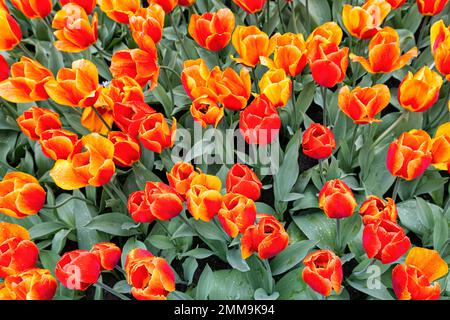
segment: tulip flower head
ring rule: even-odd
[[[323,210],[326,215],[330,218],[335,219],[339,219],[348,217],[352,216],[357,204],[352,191],[344,181],[337,179],[326,182],[319,194],[319,208]]]
[[[229,193],[237,193],[256,201],[260,198],[262,186],[261,182],[257,175],[247,166],[243,164],[235,164],[228,172],[226,179],[226,191]]]
[[[393,222],[397,222],[397,217],[398,213],[397,208],[393,199],[389,198],[385,200],[378,197],[374,195],[370,195],[360,206],[359,212],[362,217],[363,224],[366,225],[370,223],[374,223],[381,219],[388,220]]]
[[[336,143],[334,135],[330,129],[320,124],[312,123],[309,128],[305,130],[303,137],[302,142],[303,153],[308,156],[312,158],[320,160],[330,157],[333,151],[336,147]]]
[[[434,167],[439,170],[444,170],[448,171],[450,167],[450,123],[448,122],[443,124],[438,128],[434,137],[432,140],[431,155],[432,153],[432,160],[431,162]]]

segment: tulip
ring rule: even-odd
[[[227,8],[224,8],[212,13],[208,12],[201,15],[195,14],[191,16],[188,28],[188,31],[192,38],[202,47],[211,51],[219,51],[227,46],[231,39],[231,35],[235,26],[235,17],[231,10]]]
[[[240,232],[242,235],[248,227],[254,224],[256,220],[256,206],[253,200],[239,194],[229,193],[223,197],[222,205],[218,213],[218,218],[226,233],[230,235],[232,238],[236,238]]]
[[[91,107],[96,101],[99,94],[99,80],[98,71],[96,65],[90,61],[86,60],[77,60],[72,63],[72,69],[64,68],[59,71],[56,80],[54,79],[49,80],[45,85],[45,89],[52,100],[59,104],[74,107]]]
[[[51,130],[43,131],[39,141],[43,154],[55,161],[60,160],[67,160],[68,158],[74,151],[78,141],[78,135],[70,131],[61,129],[55,129]]]
[[[342,40],[343,32],[339,25],[336,22],[332,21],[331,22],[327,22],[313,30],[313,32],[307,37],[306,43],[308,55],[312,52],[314,46],[316,46],[316,42],[334,43],[337,46],[339,46]]]
[[[127,205],[128,211],[133,219],[135,221],[139,223],[150,223],[154,221],[155,217],[151,213],[149,205],[146,200],[145,191],[141,190],[130,194]]]
[[[269,36],[255,26],[237,26],[232,36],[232,43],[235,49],[240,56],[241,57],[232,59],[248,67],[254,68],[260,61],[260,57],[264,57],[268,58],[270,54],[274,51],[275,45],[275,41],[269,39]]]
[[[309,52],[309,63],[313,79],[321,86],[330,88],[343,81],[346,75],[346,71],[348,66],[348,48],[344,48],[340,49],[334,42],[325,42],[319,37],[315,38],[310,46],[311,50]]]
[[[60,0],[61,6],[65,6],[66,4],[71,3],[76,4],[80,6],[85,10],[87,14],[91,14],[94,10],[96,6],[96,0]]]
[[[131,167],[135,162],[139,161],[141,154],[141,150],[139,142],[137,139],[125,133],[117,131],[111,131],[108,135],[108,139],[113,143],[114,147],[114,155],[113,159],[115,164],[119,166],[126,167]]]
[[[174,117],[173,120],[172,127],[170,128],[164,116],[160,113],[153,113],[147,115],[142,121],[139,128],[139,139],[145,148],[157,153],[161,153],[164,149],[169,148],[173,146],[176,134],[176,120]]]
[[[114,121],[113,119],[112,110],[108,107],[93,107],[91,108],[84,108],[80,121],[83,126],[91,132],[98,133],[105,135],[108,133]],[[96,114],[98,113],[100,114],[101,118]],[[95,108],[97,112],[94,111]]]
[[[428,67],[424,65],[415,75],[410,72],[404,77],[398,89],[398,99],[402,107],[413,112],[422,112],[430,108],[438,100],[441,86],[443,85],[443,80],[440,75],[432,70]]]
[[[151,215],[157,219],[163,221],[167,221],[179,215],[183,209],[183,200],[178,194],[175,189],[161,182],[147,182],[145,189],[145,197],[148,204]]]
[[[215,99],[211,98],[207,95],[203,95],[194,100],[190,108],[190,111],[192,116],[196,122],[200,123],[203,128],[205,128],[209,125],[213,125],[214,127],[218,126],[224,115],[224,109],[218,105]]]
[[[310,157],[318,160],[327,158],[332,155],[333,151],[336,147],[336,143],[333,132],[328,128],[316,123],[312,123],[308,129],[304,133],[302,142],[303,152],[306,155]]]
[[[247,13],[252,14],[261,11],[265,4],[266,4],[267,0],[233,0],[234,3],[238,5],[241,9],[245,10]]]
[[[253,252],[257,252],[260,259],[269,259],[275,256],[286,248],[289,242],[289,236],[282,225],[274,216],[266,214],[261,214],[256,217],[259,219],[258,224],[249,226],[245,231],[241,239],[241,244],[242,258],[245,259],[249,258]]]
[[[262,184],[258,177],[250,168],[243,164],[235,164],[228,172],[226,179],[226,189],[227,193],[235,193],[240,194],[255,201],[259,199],[261,194]]]
[[[352,191],[344,181],[337,179],[335,180],[327,181],[321,190],[319,194],[319,206],[329,218],[338,219],[344,218],[352,216],[357,204]]]
[[[198,59],[196,60],[187,60],[184,62],[181,77],[182,84],[188,96],[193,100],[201,96],[207,86],[207,82],[210,76],[211,72],[203,59]]]
[[[432,153],[432,160],[431,162],[434,167],[439,170],[444,170],[448,171],[450,167],[449,168],[450,158],[450,123],[448,122],[441,125],[437,130],[435,136],[432,140],[431,155]]]
[[[15,103],[31,103],[31,102],[47,100],[49,97],[44,87],[47,82],[53,78],[52,72],[36,61],[26,57],[21,57],[20,61],[11,65],[11,76],[9,79],[5,80],[0,83],[0,97],[8,101]]]
[[[151,91],[157,84],[159,73],[159,67],[157,64],[157,59],[156,46],[153,51],[144,51],[140,49],[131,49],[116,51],[113,55],[111,62],[110,70],[114,78],[125,76],[128,76],[135,79],[142,87],[146,86],[149,81]]]
[[[385,0],[391,5],[392,9],[396,9],[402,6],[407,0]]]
[[[0,243],[2,243],[7,240],[11,238],[16,238],[24,240],[29,240],[30,236],[27,229],[17,224],[16,224],[0,221]]]
[[[147,0],[149,4],[149,5],[156,4],[160,5],[164,10],[166,14],[170,13],[178,4],[179,0]]]
[[[275,107],[265,98],[260,96],[261,97],[256,97],[250,105],[240,113],[239,127],[242,135],[248,144],[258,144],[265,145],[269,144],[278,137],[279,131],[281,127],[281,120]]]
[[[198,173],[200,174],[195,175],[192,180],[190,184],[190,187],[198,185],[206,187],[208,190],[212,190],[221,191],[222,187],[222,183],[221,180],[217,176],[209,175],[202,173]]]
[[[178,4],[182,6],[190,6],[196,3],[196,0],[178,0]]]
[[[193,178],[199,174],[190,163],[182,162],[175,163],[170,172],[166,173],[168,181],[170,186],[176,190],[181,196],[185,196],[190,187]]]
[[[137,101],[121,103],[115,103],[113,109],[113,117],[114,121],[119,128],[123,131],[129,134],[130,136],[135,137],[138,135],[139,129],[142,122],[148,115],[156,113],[156,111],[149,106],[143,102]]]
[[[0,11],[4,12],[9,13],[9,9],[6,3],[4,2],[7,0],[0,0]]]
[[[137,81],[127,76],[122,77],[113,79],[108,86],[101,88],[100,94],[98,99],[95,104],[95,107],[100,108],[104,108],[109,110],[113,110],[115,103],[140,102],[144,102],[144,95],[143,91],[141,87]]]
[[[364,5],[352,7],[353,6],[347,4],[343,6],[342,20],[345,26],[351,35],[360,39],[367,39],[371,38],[381,29],[380,27],[384,20],[391,11],[391,5],[384,0],[368,0]]]
[[[409,249],[411,245],[410,239],[406,235],[405,231],[395,222],[385,219],[381,219],[365,225],[363,232],[363,247],[366,253],[369,258],[375,258],[379,260],[384,264],[392,263],[405,254]]]
[[[300,74],[306,65],[307,61],[307,50],[305,41],[302,34],[286,33],[282,35],[277,34],[273,38],[276,43],[275,47],[273,60],[265,57],[260,58],[262,63],[271,69],[283,69],[287,75],[294,77]]]
[[[102,270],[113,270],[116,265],[120,259],[121,255],[121,251],[119,247],[118,247],[113,243],[105,242],[95,244],[90,251],[95,254],[99,259]]]
[[[2,55],[0,55],[0,82],[5,80],[9,78],[9,67],[8,63]]]
[[[400,69],[406,65],[410,60],[418,55],[418,51],[416,47],[411,49],[403,55],[401,53],[399,38],[398,33],[390,27],[385,27],[379,31],[371,40],[369,44],[369,60],[351,53],[349,58],[354,62],[359,62],[367,72],[374,73],[388,73]]]
[[[397,222],[397,214],[398,216],[397,208],[394,201],[390,198],[386,198],[386,201],[374,195],[370,195],[360,206],[359,213],[362,217],[363,224],[366,225],[371,223],[375,223],[379,220],[389,220],[393,222]]]
[[[39,250],[37,246],[31,241],[13,237],[6,240],[0,244],[0,278],[3,278],[12,275],[16,274],[34,267],[38,259]]]
[[[431,48],[437,70],[449,80],[450,78],[450,26],[446,27],[443,21],[440,20],[432,25],[430,36]]]
[[[175,276],[173,271],[170,266],[164,258],[155,257],[148,251],[140,248],[136,248],[129,252],[126,259],[125,268],[127,281],[132,287],[131,292],[134,297],[139,300],[166,300],[167,295],[171,292],[175,290]]]
[[[260,92],[275,108],[280,107],[284,107],[287,103],[291,95],[292,89],[292,82],[286,75],[285,71],[282,69],[274,69],[266,72],[260,80],[259,83]]]
[[[207,82],[207,86],[214,94],[220,103],[227,109],[236,111],[244,109],[247,106],[247,102],[250,97],[251,91],[251,79],[249,71],[245,68],[241,68],[240,73],[235,72],[232,68],[227,68],[222,72],[219,67],[215,67],[211,72]],[[199,88],[196,92],[200,92]]]
[[[76,4],[70,3],[62,7],[62,9],[56,13],[51,27],[57,30],[53,33],[58,40],[54,44],[58,50],[66,52],[80,52],[85,50],[97,42],[98,36],[98,17],[96,12],[93,16],[92,22],[90,22],[87,14],[83,8]]]
[[[62,189],[67,190],[73,190],[85,187],[89,185],[97,187],[107,184],[115,173],[115,166],[113,161],[114,151],[114,146],[112,142],[96,133],[91,133],[80,140],[74,147],[75,151],[71,154],[67,160],[58,160],[50,171],[50,175],[53,179],[56,185]]]
[[[315,291],[324,296],[329,296],[333,289],[338,295],[341,291],[341,285],[343,276],[342,263],[339,257],[329,250],[318,250],[306,256],[303,262],[305,267],[302,272],[302,279],[307,284]]]
[[[142,8],[136,11],[136,13],[130,16],[129,20],[130,28],[133,38],[140,48],[145,51],[151,51],[155,48],[155,44],[159,42],[162,38],[162,34],[164,26],[165,13],[161,6],[154,4],[146,8]]]
[[[66,252],[61,258],[56,265],[55,274],[62,285],[69,289],[74,290],[86,291],[90,285],[95,284],[98,280],[101,270],[101,265],[100,260],[96,254],[85,250],[73,250],[75,251]]]
[[[448,273],[448,265],[441,257],[437,251],[418,247],[414,247],[408,254],[404,264],[400,264],[395,267],[392,272],[392,283],[394,291],[398,299],[403,300],[435,300],[439,299],[440,293],[440,287],[439,283],[430,283],[444,276]]]
[[[50,270],[34,268],[17,274],[6,277],[4,284],[5,288],[8,292],[9,300],[52,300],[56,292],[57,286],[57,280],[51,275]]]
[[[412,180],[423,174],[433,159],[431,152],[432,142],[430,136],[424,130],[412,130],[404,133],[398,139],[391,143],[388,150],[386,165],[392,175],[408,180]]]
[[[11,0],[11,3],[28,18],[31,19],[44,18],[48,16],[52,10],[53,4],[52,0]]]
[[[347,86],[342,87],[339,92],[338,99],[338,105],[341,111],[353,120],[357,124],[366,124],[376,122],[381,122],[381,120],[375,119],[375,116],[383,110],[389,105],[391,96],[389,89],[385,84],[377,84],[372,87],[358,87],[352,90]]]
[[[429,16],[433,16],[439,14],[444,8],[448,2],[448,0],[416,0],[419,11],[422,15]]]
[[[46,198],[46,192],[40,185],[37,179],[28,174],[20,172],[9,172],[4,176],[2,181],[0,181],[0,212],[11,217],[21,219],[38,213],[43,208]]]
[[[128,24],[130,15],[134,14],[141,7],[140,0],[114,1],[116,0],[97,0],[101,10],[106,13],[109,18],[119,23]]]
[[[0,51],[7,51],[11,50],[15,47],[21,42],[22,38],[22,33],[19,25],[13,17],[6,11],[0,10],[0,27],[2,31],[2,37],[0,37]]]
[[[36,107],[32,107],[24,112],[16,120],[19,127],[24,134],[32,140],[38,141],[41,136],[45,131],[53,129],[61,129],[62,125],[60,119],[59,114],[48,109]]]
[[[219,191],[213,189],[209,189],[203,185],[196,184],[191,187],[186,194],[187,204],[187,208],[195,220],[201,220],[207,222],[213,219],[218,212],[221,207],[222,201],[222,196]]]
[[[441,19],[433,24],[430,30],[430,38],[431,50],[434,55],[436,51],[436,50],[440,45],[443,42],[448,38],[450,37],[450,26],[445,26],[444,21]]]

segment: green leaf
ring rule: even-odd
[[[198,259],[204,259],[214,254],[212,251],[204,248],[196,248],[182,254],[181,256],[184,257],[192,257]]]
[[[122,228],[122,225],[126,223],[134,223],[134,219],[133,221],[131,217],[120,213],[116,213],[112,212],[114,213],[109,213],[100,215],[94,218],[87,224],[84,227],[91,230],[95,230],[107,233],[108,234],[120,236],[131,236],[140,233],[136,230],[129,230]]]
[[[377,299],[384,300],[393,300],[392,296],[387,289],[385,285],[380,282],[379,284],[379,288],[369,288],[366,281],[357,280],[353,280],[347,279],[347,283],[355,289],[364,293],[368,294],[368,295]]]
[[[209,294],[209,298],[212,300],[249,300],[253,298],[254,294],[254,289],[248,281],[246,277],[246,273],[239,272],[238,270],[220,270],[213,273],[214,280],[211,287]]]
[[[308,253],[319,241],[305,240],[307,241],[301,241],[290,245],[273,259],[270,264],[273,275],[278,275],[283,273],[293,268],[301,262],[305,258]]]
[[[233,268],[242,272],[246,272],[250,270],[250,268],[247,263],[242,257],[242,254],[240,249],[232,249],[227,251],[227,260],[228,262]]]
[[[53,222],[46,222],[34,225],[29,231],[31,239],[36,239],[44,237],[53,234],[66,227],[63,223],[55,221],[51,221]]]
[[[199,279],[198,286],[197,284],[196,291],[196,299],[199,300],[205,300],[209,297],[210,291],[213,285],[214,277],[213,273],[211,269],[207,263]]]

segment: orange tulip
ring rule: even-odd
[[[319,196],[319,208],[323,210],[326,215],[330,218],[335,219],[339,219],[348,217],[352,216],[357,204],[352,191],[344,181],[337,179],[333,180],[327,181],[323,187],[320,191]]]
[[[226,233],[230,235],[232,238],[236,238],[240,232],[242,235],[248,227],[254,224],[256,217],[256,206],[253,200],[241,195],[232,193],[228,193],[223,198],[222,205],[218,213],[218,218]]]
[[[184,88],[188,96],[193,100],[201,96],[207,86],[207,83],[211,73],[204,60],[200,58],[196,60],[186,60],[183,65],[183,68],[181,76],[181,80]]]
[[[200,173],[194,176],[191,182],[190,187],[192,187],[198,185],[206,187],[209,190],[221,191],[222,187],[222,183],[220,179],[216,176],[210,175],[205,174],[200,172]]]
[[[185,196],[190,187],[193,178],[199,174],[195,169],[190,163],[182,162],[178,162],[172,167],[171,171],[166,173],[170,186],[176,190],[180,195]]]
[[[52,0],[11,0],[11,3],[28,18],[33,19],[40,18],[44,18],[48,16],[52,10],[53,4]]]
[[[24,112],[16,120],[19,127],[26,136],[35,141],[39,140],[41,136],[45,131],[53,129],[61,129],[62,125],[61,123],[59,114],[55,112],[48,109],[37,107],[32,107]]]
[[[13,17],[6,11],[0,10],[0,27],[2,31],[2,37],[0,37],[0,50],[8,51],[12,49],[19,44],[22,39],[22,33],[19,25]]]
[[[108,108],[101,107],[93,107],[91,108],[84,108],[80,121],[82,125],[90,131],[93,132],[99,133],[104,135],[108,133],[109,129],[103,122],[96,113],[93,109],[95,108],[110,128],[112,126],[113,122],[112,110]]]
[[[212,125],[216,128],[224,116],[224,108],[220,107],[217,103],[215,99],[211,98],[206,95],[204,95],[194,100],[190,108],[191,114],[195,121],[201,124],[204,129],[208,125]]]
[[[150,6],[152,4],[157,4],[161,6],[164,10],[166,13],[170,13],[178,4],[179,0],[147,0]]]
[[[446,122],[448,123],[443,124],[438,128],[432,141],[431,153],[432,155],[432,164],[436,169],[440,170],[444,170],[448,171],[450,168],[450,122]]]
[[[259,219],[258,224],[249,226],[245,231],[241,239],[241,248],[242,258],[245,259],[249,258],[253,252],[257,252],[260,259],[269,259],[275,256],[286,248],[289,242],[289,236],[282,225],[274,216],[266,214],[261,214],[256,217]]]
[[[402,6],[407,0],[385,0],[391,5],[392,9],[396,9]]]
[[[432,53],[435,54],[436,50],[440,45],[443,42],[447,39],[450,38],[450,26],[445,26],[444,21],[441,19],[433,24],[430,30],[430,41]]]
[[[381,122],[381,120],[375,119],[375,116],[389,105],[391,96],[389,88],[383,84],[377,84],[372,87],[358,87],[352,90],[348,86],[344,86],[339,92],[338,99],[338,105],[341,111],[353,120],[357,124],[365,124],[375,122]]]
[[[334,43],[323,41],[321,37],[316,37],[310,46],[309,57],[309,64],[313,78],[319,85],[330,88],[343,81],[346,75],[346,71],[348,66],[348,54],[349,48],[346,47],[341,49]]]
[[[343,7],[342,19],[345,26],[351,35],[360,39],[368,39],[374,36],[380,28],[381,25],[391,10],[391,5],[384,0],[368,0],[364,5],[352,7],[351,5],[345,4]]]
[[[75,146],[73,153],[69,156],[67,160],[58,160],[50,172],[50,175],[58,187],[65,190],[73,190],[85,187],[89,185],[96,187],[101,186],[109,182],[115,172],[115,166],[113,161],[114,153],[114,146],[112,142],[96,133],[92,133],[82,138]]]
[[[219,67],[216,66],[211,72],[210,76],[207,82],[207,86],[214,94],[218,100],[226,109],[233,110],[242,110],[247,106],[247,102],[250,97],[251,91],[251,79],[249,71],[245,68],[242,67],[239,74],[231,68],[227,68],[222,72]],[[196,91],[200,93],[200,90]]]
[[[179,215],[183,209],[183,200],[180,196],[175,189],[161,182],[147,182],[145,189],[145,199],[148,205],[151,216],[158,220],[163,221],[167,221]]]
[[[182,6],[190,6],[196,3],[196,0],[178,0],[178,4]]]
[[[141,154],[141,150],[140,145],[137,139],[125,133],[118,131],[110,131],[108,134],[108,138],[114,145],[114,155],[113,159],[115,164],[119,166],[126,167],[131,167],[135,162],[139,161]]]
[[[86,60],[77,60],[72,63],[72,69],[64,68],[59,71],[56,80],[54,79],[49,80],[45,85],[45,89],[52,100],[59,104],[74,107],[88,107],[94,105],[99,95],[99,82],[98,71],[96,65],[90,61]]]
[[[329,42],[333,43],[337,46],[339,46],[342,40],[343,32],[339,25],[336,22],[332,21],[331,22],[327,22],[313,30],[313,31],[308,37],[306,43],[307,49],[309,53],[317,41],[322,42]]]
[[[67,160],[68,158],[73,152],[78,141],[78,135],[70,131],[61,129],[51,129],[43,132],[40,138],[39,142],[43,153],[48,157],[56,161],[59,160]]]
[[[127,204],[127,208],[133,220],[139,223],[152,223],[156,218],[152,214],[150,210],[149,204],[146,199],[145,190],[140,190],[134,192],[129,195]]]
[[[161,40],[164,26],[165,13],[161,6],[153,4],[146,8],[141,8],[134,14],[130,16],[129,20],[130,28],[133,38],[140,48],[145,51],[150,51],[154,50],[155,44]]]
[[[98,17],[96,12],[92,19],[91,23],[87,14],[83,8],[78,5],[70,3],[62,7],[62,9],[56,13],[52,25],[52,27],[57,30],[54,33],[56,38],[58,39],[54,44],[58,50],[66,52],[80,52],[85,50],[97,42],[98,36]]]
[[[39,249],[33,242],[29,240],[25,240],[18,238],[9,238],[0,244],[0,278],[2,278],[19,273],[34,267],[38,259]]]
[[[131,292],[134,297],[139,300],[166,300],[169,293],[175,290],[175,276],[173,271],[170,266],[164,258],[155,257],[148,251],[140,248],[136,248],[129,252],[126,258],[125,267],[126,277],[128,284],[132,286]]]
[[[431,34],[430,38],[431,42],[431,48],[436,66],[437,70],[449,80],[450,80],[450,26],[446,27],[442,20],[434,23],[431,29]]]
[[[174,117],[173,120],[172,127],[170,128],[164,116],[160,113],[154,113],[152,114],[148,114],[142,121],[139,128],[139,139],[145,148],[157,153],[161,153],[163,149],[170,148],[173,146],[176,135],[176,120]]]
[[[362,216],[362,220],[364,225],[375,222],[382,219],[389,220],[393,222],[397,222],[397,214],[398,216],[397,208],[394,201],[390,198],[386,198],[386,201],[374,195],[367,198],[361,205],[358,213]]]
[[[100,262],[100,264],[103,270],[113,270],[116,265],[120,259],[121,255],[121,249],[113,243],[105,242],[101,242],[103,243],[98,243],[93,246],[91,250],[92,253],[96,254]]]
[[[318,160],[327,158],[332,155],[333,151],[336,147],[336,143],[333,132],[328,128],[316,123],[312,123],[305,131],[303,135],[302,143],[303,153],[310,157]]]
[[[47,100],[49,97],[44,87],[47,82],[54,78],[50,70],[47,69],[38,62],[27,57],[21,57],[20,61],[11,65],[11,75],[9,79],[5,80],[0,83],[0,97],[8,101],[15,103],[29,103],[39,101]]]
[[[232,36],[232,43],[235,49],[240,56],[241,57],[232,59],[248,67],[254,68],[260,61],[260,57],[264,57],[268,58],[270,54],[274,51],[275,45],[275,41],[271,40],[268,35],[255,26],[237,26]]]
[[[4,285],[10,297],[10,300],[52,300],[56,292],[57,286],[57,280],[51,275],[50,270],[34,268],[5,278]]]
[[[9,78],[9,68],[10,70],[8,63],[5,58],[1,55],[0,56],[0,82],[5,80]]]
[[[101,108],[112,110],[116,103],[138,102],[144,102],[144,94],[141,87],[137,81],[132,78],[127,76],[116,78],[111,81],[108,86],[102,87],[100,92],[99,97],[95,104],[96,107]]]
[[[0,0],[0,11],[4,12],[9,13],[9,9],[5,2],[7,0]]]
[[[262,183],[258,177],[250,168],[243,164],[234,164],[230,169],[227,174],[226,181],[226,192],[231,193],[240,194],[253,200],[253,201],[257,201],[261,195]]]
[[[449,0],[416,0],[419,11],[422,15],[431,16],[433,16],[439,14],[444,8],[447,4]]]
[[[24,240],[29,240],[30,236],[28,230],[21,226],[17,224],[10,223],[2,221],[0,221],[0,243],[2,243],[7,240],[11,238],[18,238]]]
[[[354,62],[359,62],[365,70],[371,73],[388,73],[400,69],[407,64],[410,60],[418,55],[418,51],[416,47],[411,49],[402,56],[401,52],[398,33],[390,27],[385,27],[379,31],[371,40],[369,44],[369,60],[351,53],[349,58]]]
[[[261,11],[265,4],[266,4],[267,0],[233,0],[233,2],[248,13],[251,14]]]
[[[448,264],[442,259],[437,251],[418,247],[414,247],[408,254],[404,264],[400,264],[395,267],[392,272],[392,285],[397,298],[401,300],[435,300],[439,299],[441,291],[439,283],[430,284],[434,281],[442,277],[448,273]]]
[[[209,189],[205,186],[199,184],[195,184],[188,190],[186,194],[187,204],[187,208],[195,220],[201,220],[207,222],[213,219],[218,212],[221,207],[222,201],[222,196],[219,191],[213,189]]]
[[[403,133],[399,138],[390,144],[387,155],[386,166],[392,175],[408,180],[412,180],[423,174],[433,159],[431,152],[432,142],[428,133],[422,130],[411,130],[411,131]]]
[[[235,17],[231,10],[224,8],[212,13],[208,12],[202,15],[194,14],[191,16],[188,28],[188,31],[192,38],[203,48],[213,51],[219,51],[227,46],[231,39],[231,35],[235,25]]]
[[[427,66],[423,66],[415,75],[410,72],[404,77],[398,89],[398,99],[402,107],[412,112],[423,112],[430,108],[438,100],[441,86],[443,85],[443,81],[442,77]]]
[[[115,1],[116,0],[97,0],[101,10],[106,13],[109,18],[119,23],[128,24],[130,15],[134,14],[137,10],[141,7],[140,0]]]
[[[149,106],[143,102],[137,101],[131,101],[126,103],[115,103],[113,110],[113,115],[114,121],[119,128],[133,137],[137,137],[141,123],[148,115],[157,112]]]
[[[94,10],[96,6],[96,0],[60,0],[61,6],[63,6],[69,3],[77,4],[77,5],[81,6],[85,10],[87,14],[91,14]]]
[[[291,95],[292,89],[292,81],[286,75],[284,69],[274,69],[266,72],[262,77],[259,82],[259,86],[261,94],[268,99],[275,108],[280,107],[284,107],[287,103]]]
[[[43,207],[46,199],[46,192],[41,186],[36,178],[28,174],[20,172],[9,172],[4,176],[2,181],[0,181],[0,212],[11,217],[20,219],[28,217],[28,216],[37,214]]]
[[[156,46],[152,52],[136,49],[131,49],[116,51],[113,55],[111,62],[110,70],[114,78],[118,78],[124,76],[128,76],[135,79],[143,88],[150,80],[150,90],[156,86],[159,75],[159,67],[157,63],[157,57]]]
[[[277,34],[273,38],[276,43],[274,53],[273,60],[269,59],[265,57],[261,57],[261,63],[272,69],[283,69],[287,75],[294,77],[301,73],[307,62],[307,54],[306,43],[302,34],[286,33],[282,35]]]

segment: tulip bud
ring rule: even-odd
[[[113,243],[104,242],[102,243],[98,243],[93,246],[91,250],[92,253],[96,254],[100,262],[102,270],[113,270],[117,264],[120,259],[121,255],[121,250]]]
[[[319,194],[319,206],[329,218],[338,219],[344,218],[352,216],[357,204],[352,191],[342,180],[337,179],[326,182]]]
[[[333,151],[336,147],[336,143],[334,135],[330,129],[321,125],[322,124],[312,123],[308,129],[304,133],[302,143],[303,150],[304,154],[310,157],[318,160],[323,159],[330,157]]]
[[[6,11],[0,10],[0,27],[2,31],[2,36],[0,39],[0,51],[7,51],[11,50],[15,47],[21,42],[22,38],[22,33],[19,25],[15,19]]]
[[[237,193],[256,201],[260,198],[262,186],[260,179],[258,177],[250,168],[243,164],[235,164],[228,172],[226,179],[226,191],[229,193]]]

